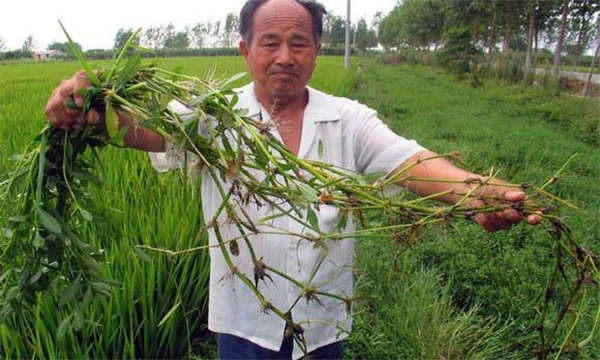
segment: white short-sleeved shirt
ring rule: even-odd
[[[309,99],[304,115],[299,158],[321,160],[353,172],[368,173],[393,171],[410,157],[424,149],[414,141],[405,139],[395,134],[379,120],[375,111],[355,101],[329,95],[309,87]],[[317,247],[312,243],[293,236],[260,234],[251,236],[252,245],[257,257],[262,259],[268,265],[320,291],[350,298],[353,293],[353,261],[354,243],[352,239],[326,241],[324,247]],[[239,336],[270,350],[278,351],[283,341],[285,322],[278,316],[264,312],[259,301],[249,288],[230,272],[219,248],[214,247],[210,249],[211,265],[209,300],[209,330]],[[271,304],[285,312],[296,302],[291,311],[293,321],[303,326],[308,352],[347,337],[352,325],[345,302],[321,295],[318,301],[296,300],[304,291],[290,281],[271,273],[272,280],[259,281],[258,289]],[[248,117],[268,119],[268,112],[259,104],[252,83],[237,90],[239,98],[236,107],[248,109]],[[212,179],[206,175],[203,179],[202,201],[206,221],[213,219],[222,199]],[[167,153],[150,153],[153,166],[160,172],[183,166],[182,158],[172,146],[167,146]],[[253,280],[254,265],[243,240],[238,240],[239,256],[231,256],[237,268]],[[339,220],[336,208],[321,205],[316,211],[321,230],[334,229]],[[269,228],[287,229],[295,233],[305,232],[302,225],[287,217],[280,217],[269,221]],[[257,206],[251,203],[243,206],[246,213],[255,219],[261,219],[273,214],[267,206]],[[221,234],[225,240],[240,236],[236,227],[227,221],[224,213],[219,219]],[[209,231],[209,242],[212,246],[217,244],[214,232]],[[296,344],[293,355],[297,359],[304,354]],[[175,110],[185,113],[185,106],[174,104]],[[345,230],[352,231],[353,225],[350,220]],[[313,271],[317,264],[321,264],[318,273]],[[273,134],[280,139],[275,129]]]

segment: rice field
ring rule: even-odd
[[[59,306],[51,296],[39,298],[34,318],[16,317],[0,327],[0,358],[149,358],[214,357],[214,343],[205,330],[205,309],[208,263],[207,253],[200,251],[173,257],[141,250],[138,245],[167,248],[175,251],[202,245],[206,239],[198,234],[202,218],[198,183],[178,173],[156,174],[144,153],[110,148],[101,153],[98,169],[104,184],[90,192],[90,200],[97,212],[83,237],[106,252],[102,273],[113,280],[112,296],[92,298],[88,307]],[[346,358],[409,358],[530,359],[537,340],[536,314],[551,265],[552,248],[544,231],[521,226],[506,233],[488,235],[470,224],[452,224],[425,230],[421,242],[399,260],[394,258],[395,245],[375,240],[365,241],[358,246],[357,289],[368,296],[356,306],[355,327],[347,347]],[[378,65],[373,59],[361,59],[363,75],[344,71],[341,58],[321,57],[311,85],[327,92],[352,97],[377,109],[393,130],[438,152],[461,151],[466,167],[483,173],[493,165],[503,170],[500,177],[516,182],[544,183],[574,152],[580,155],[553,190],[562,197],[577,204],[582,210],[564,213],[581,242],[598,251],[600,236],[600,164],[598,104],[587,100],[549,97],[543,90],[490,82],[477,90],[440,72],[424,67]],[[78,69],[77,63],[60,62],[0,65],[0,173],[11,167],[9,156],[22,151],[45,123],[44,105],[55,85]],[[165,68],[201,77],[214,72],[225,77],[245,70],[242,60],[236,57],[160,59]],[[600,339],[597,334],[583,354],[593,359],[600,356]],[[595,313],[582,316],[582,338],[590,332]],[[584,309],[594,309],[599,297],[584,301]]]

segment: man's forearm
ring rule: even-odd
[[[123,138],[124,143],[126,147],[149,152],[165,152],[165,142],[163,137],[159,134],[147,128],[137,125],[131,120],[125,117],[121,116],[120,121],[120,128],[129,127]]]
[[[486,182],[489,178],[460,169],[444,158],[435,158],[437,154],[427,151],[423,151],[410,158],[405,164],[417,163],[399,179],[399,184],[420,196],[427,196],[439,194],[436,199],[450,204],[454,204],[464,198],[465,194],[470,192],[482,183]],[[476,197],[501,195],[511,187],[494,186],[483,185],[472,194]],[[499,179],[493,179],[494,184],[508,184]],[[475,198],[467,203],[476,206],[479,201]],[[440,182],[420,180],[418,179],[436,179]],[[429,157],[434,159],[427,160]],[[404,165],[396,171],[399,171]]]

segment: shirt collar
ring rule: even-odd
[[[304,119],[313,122],[323,122],[340,120],[340,116],[338,112],[330,98],[330,96],[316,89],[307,86],[309,94],[309,100],[304,113]],[[251,83],[243,87],[237,89],[239,100],[235,107],[242,109],[244,108],[248,110],[248,117],[255,117],[259,115],[262,107],[257,98],[254,88],[254,83]]]

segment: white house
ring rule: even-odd
[[[65,53],[58,50],[37,50],[33,52],[34,56],[34,58],[38,61],[42,61],[52,59],[50,58],[63,57],[67,55]]]

